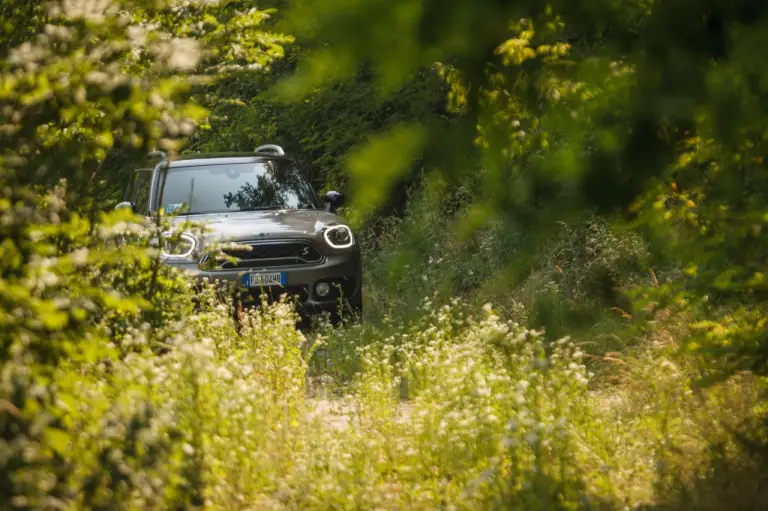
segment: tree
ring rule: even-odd
[[[257,30],[261,13],[235,11],[250,2],[225,2],[217,19],[215,2],[176,2],[157,0],[87,1],[50,0],[31,10],[13,10],[20,31],[0,31],[0,335],[0,435],[4,451],[0,465],[0,502],[24,509],[55,507],[115,508],[137,485],[108,459],[108,445],[94,466],[77,471],[66,451],[78,432],[76,421],[77,368],[101,371],[124,353],[121,343],[128,331],[166,324],[169,312],[178,319],[192,310],[186,283],[170,272],[146,246],[146,238],[159,232],[148,231],[125,211],[106,214],[99,197],[116,176],[105,174],[105,158],[116,150],[140,153],[159,147],[173,153],[208,113],[191,99],[195,85],[217,79],[196,73],[201,65],[217,62],[219,74],[230,65],[271,62],[280,53],[277,42],[288,39]],[[182,482],[171,474],[160,483],[175,508],[202,504],[198,481],[191,474]],[[133,412],[124,443],[136,452],[136,432],[153,420],[151,406]],[[137,460],[137,466],[165,463],[173,454],[172,442],[159,442],[147,459]],[[145,245],[114,246],[119,237],[144,235]],[[219,55],[210,56],[201,43],[219,44]],[[37,2],[3,3],[2,7],[27,7]],[[234,50],[238,31],[242,31],[245,46]],[[168,31],[150,25],[158,20],[166,20]]]
[[[768,189],[764,159],[768,146],[768,85],[765,79],[767,3],[755,0],[687,0],[614,2],[598,0],[540,2],[373,0],[352,3],[340,1],[298,3],[291,12],[287,26],[329,43],[313,52],[297,75],[283,84],[283,92],[301,98],[323,85],[351,75],[360,61],[374,68],[382,91],[393,91],[418,69],[439,61],[450,84],[455,107],[463,113],[460,124],[438,131],[416,123],[406,128],[410,136],[384,136],[348,167],[360,189],[390,186],[410,161],[386,159],[385,155],[406,151],[411,159],[440,149],[457,160],[474,145],[483,151],[482,191],[471,221],[478,225],[494,214],[525,225],[533,243],[546,238],[554,221],[582,216],[591,209],[635,223],[652,236],[657,256],[678,261],[688,270],[686,279],[664,284],[647,294],[646,303],[681,307],[705,317],[689,347],[704,358],[713,374],[727,377],[737,370],[749,370],[762,377],[768,376],[768,285],[764,276],[767,256]],[[445,158],[443,168],[450,175],[466,175],[466,170]],[[381,192],[365,194],[359,208],[373,208]]]
[[[7,168],[2,178],[11,186],[36,184],[49,187],[61,178],[68,178],[72,197],[102,196],[116,189],[115,180],[124,185],[124,176],[108,174],[107,169],[121,170],[120,163],[157,148],[173,152],[180,148],[181,139],[194,133],[197,123],[205,119],[206,111],[189,100],[196,88],[243,67],[263,68],[282,55],[282,43],[290,41],[291,37],[262,31],[260,26],[269,14],[255,9],[249,0],[218,2],[178,2],[172,1],[107,3],[106,12],[97,4],[50,1],[29,18],[29,23],[43,25],[42,15],[50,18],[43,31],[16,47],[10,47],[20,36],[7,37],[0,48],[8,48],[2,65],[6,89],[0,100],[4,129],[0,137],[0,150]]]

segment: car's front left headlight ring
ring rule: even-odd
[[[177,234],[168,232],[163,234],[163,241],[161,251],[162,256],[167,259],[189,259],[198,247],[198,242],[196,237],[187,232]]]
[[[329,226],[323,233],[323,237],[330,247],[337,249],[343,249],[352,247],[355,243],[355,239],[351,229],[347,226],[342,224]]]

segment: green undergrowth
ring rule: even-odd
[[[661,314],[643,338],[621,353],[590,354],[582,340],[553,337],[508,318],[491,304],[479,305],[460,298],[422,297],[408,318],[389,312],[377,320],[304,332],[296,329],[297,316],[290,303],[275,303],[250,312],[241,326],[233,323],[231,293],[210,283],[196,294],[187,279],[161,264],[149,240],[165,228],[140,224],[122,212],[104,215],[94,223],[64,208],[62,188],[41,200],[29,194],[24,201],[0,202],[5,235],[1,285],[3,366],[0,370],[0,501],[14,509],[594,509],[723,507],[748,509],[761,498],[764,459],[735,433],[759,417],[757,387],[747,373],[705,389],[698,388],[699,366],[678,352],[687,318]],[[322,403],[339,410],[346,420],[340,424]]]
[[[449,459],[438,457],[435,466],[473,466],[471,460],[486,464],[481,477],[483,491],[491,491],[467,508],[574,509],[753,509],[767,498],[761,487],[767,475],[764,454],[738,432],[753,430],[762,415],[757,380],[747,372],[705,389],[698,384],[706,374],[695,360],[680,350],[690,318],[659,314],[632,347],[598,356],[587,353],[588,342],[549,338],[501,317],[491,305],[478,309],[456,299],[442,306],[429,299],[419,306],[420,318],[407,325],[387,318],[380,324],[355,326],[318,335],[309,370],[318,385],[333,387],[335,399],[375,422],[376,432],[397,430],[393,443],[399,444],[412,435],[424,434],[448,453]],[[509,446],[534,450],[533,470],[512,468],[523,455]],[[434,457],[416,449],[417,466],[404,471],[423,470]],[[527,473],[521,487],[509,488],[520,475]],[[559,431],[563,436],[551,441],[548,436]],[[567,423],[566,432],[557,428]]]
[[[554,232],[536,245],[531,245],[532,235],[520,222],[501,218],[487,221],[470,234],[464,234],[463,227],[471,218],[474,203],[467,187],[448,193],[442,185],[427,185],[414,192],[403,217],[383,217],[367,226],[363,234],[365,281],[368,319],[379,323],[386,317],[417,318],[419,303],[428,296],[441,303],[457,297],[478,308],[491,301],[502,316],[534,329],[545,331],[549,338],[569,336],[576,340],[588,342],[587,352],[597,354],[625,349],[645,337],[650,313],[636,306],[637,291],[681,278],[671,263],[654,264],[647,243],[636,231],[596,215],[559,223]]]

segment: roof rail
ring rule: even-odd
[[[281,146],[274,144],[267,144],[259,146],[254,151],[258,153],[260,152],[278,155],[285,155],[285,152]]]
[[[150,157],[154,156],[158,156],[160,157],[162,161],[167,162],[168,158],[167,153],[161,150],[154,150],[147,155]]]

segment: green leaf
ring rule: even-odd
[[[359,222],[378,208],[387,198],[393,186],[410,168],[423,145],[426,137],[426,131],[424,127],[416,125],[397,126],[383,134],[373,138],[370,142],[354,153],[349,158],[347,169],[352,182],[354,207],[359,213],[361,218],[354,219]]]
[[[47,428],[44,433],[45,442],[50,447],[58,454],[65,458],[70,448],[71,440],[70,435],[65,431],[55,428]]]

